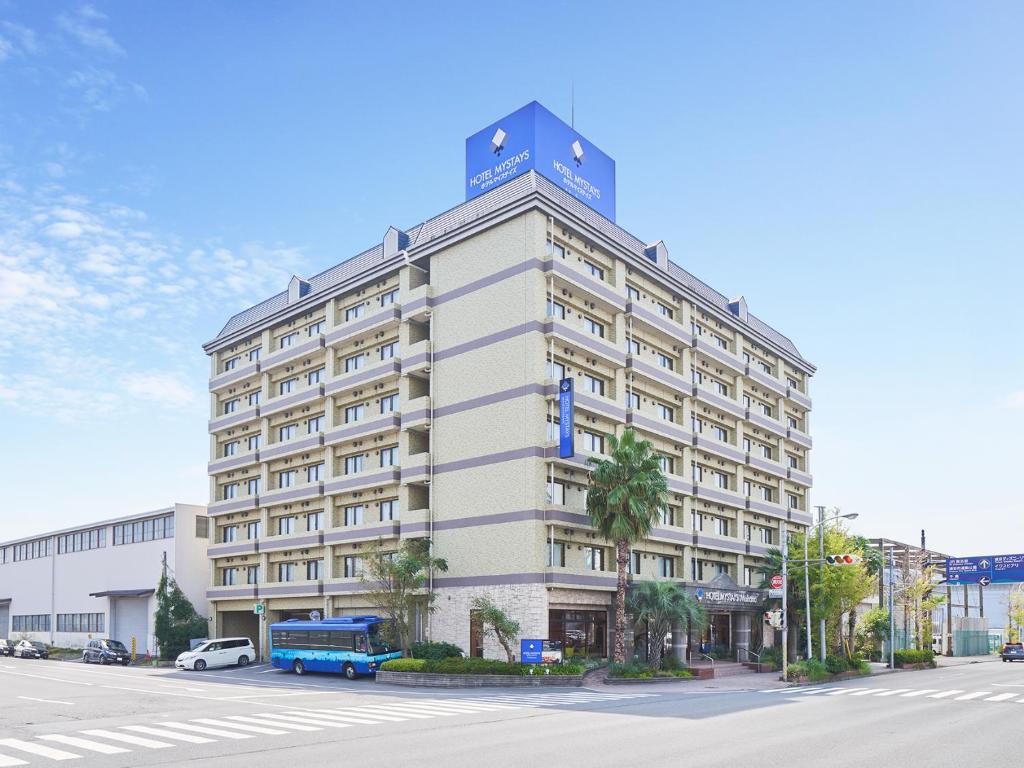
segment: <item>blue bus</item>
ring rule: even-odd
[[[272,666],[301,675],[308,671],[343,673],[349,679],[355,679],[358,675],[375,673],[384,661],[401,657],[401,652],[393,649],[382,639],[381,632],[388,621],[375,616],[346,616],[313,621],[291,619],[271,625],[270,657]]]

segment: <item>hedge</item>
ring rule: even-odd
[[[517,663],[510,664],[503,661],[472,657],[468,658],[451,657],[440,659],[395,659],[384,662],[381,666],[381,671],[396,672],[451,674],[497,675],[514,675],[527,676],[531,674],[568,675],[576,676],[584,674],[584,667],[576,664],[564,664],[544,665],[543,668]]]
[[[412,644],[410,650],[411,657],[415,659],[432,659],[455,658],[462,657],[463,653],[462,649],[453,644],[445,642],[430,642],[420,641]]]
[[[929,664],[934,663],[934,651],[930,649],[924,649],[920,650],[914,649],[903,649],[894,651],[893,658],[895,664]]]

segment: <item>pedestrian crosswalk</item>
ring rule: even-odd
[[[344,707],[286,708],[242,714],[219,714],[215,716],[91,728],[65,733],[46,733],[18,738],[0,738],[0,768],[73,760],[88,756],[125,754],[138,750],[163,750],[186,745],[201,745],[265,737],[277,737],[366,726],[373,726],[479,714],[499,714],[534,707],[566,707],[655,697],[659,694],[578,691],[562,693],[534,693],[465,697],[378,700],[374,703]]]
[[[1003,702],[1024,704],[1024,692],[999,692],[991,690],[970,691],[959,689],[914,689],[906,688],[813,686],[815,687],[766,689],[758,692],[765,694],[788,694],[801,697],[824,696],[860,697],[929,700]]]

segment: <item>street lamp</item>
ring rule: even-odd
[[[837,514],[829,518],[824,517],[824,507],[820,505],[817,509],[819,513],[819,519],[817,523],[808,526],[804,536],[805,601],[806,618],[805,622],[806,630],[807,654],[808,659],[813,658],[811,634],[811,617],[809,583],[808,552],[808,540],[811,530],[818,527],[819,539],[819,558],[824,561],[824,543],[823,534],[825,523],[843,519],[851,520],[858,518],[858,513]],[[826,657],[825,638],[825,620],[821,618],[820,627],[820,658],[823,663]]]

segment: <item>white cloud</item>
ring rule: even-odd
[[[1005,407],[1017,410],[1017,409],[1024,410],[1024,390],[1020,390],[1010,394],[1005,401]]]
[[[86,111],[107,112],[111,110],[129,96],[144,101],[148,99],[148,94],[143,86],[136,83],[124,81],[113,70],[91,67],[75,70],[66,78],[64,85],[80,100]]]
[[[123,55],[125,51],[102,25],[107,17],[98,11],[92,6],[87,4],[80,7],[73,13],[63,13],[57,16],[56,20],[58,28],[71,38],[85,47],[113,55]]]
[[[185,378],[175,374],[149,372],[131,374],[126,377],[124,383],[124,390],[132,396],[141,400],[152,401],[177,407],[196,405],[200,400],[201,391],[197,391]]]
[[[69,239],[81,237],[83,233],[83,228],[79,223],[65,221],[63,222],[57,222],[47,227],[44,232],[47,236],[56,239]]]
[[[38,45],[36,36],[34,31],[21,25],[7,21],[0,21],[0,63],[17,56],[34,54],[38,52]]]

